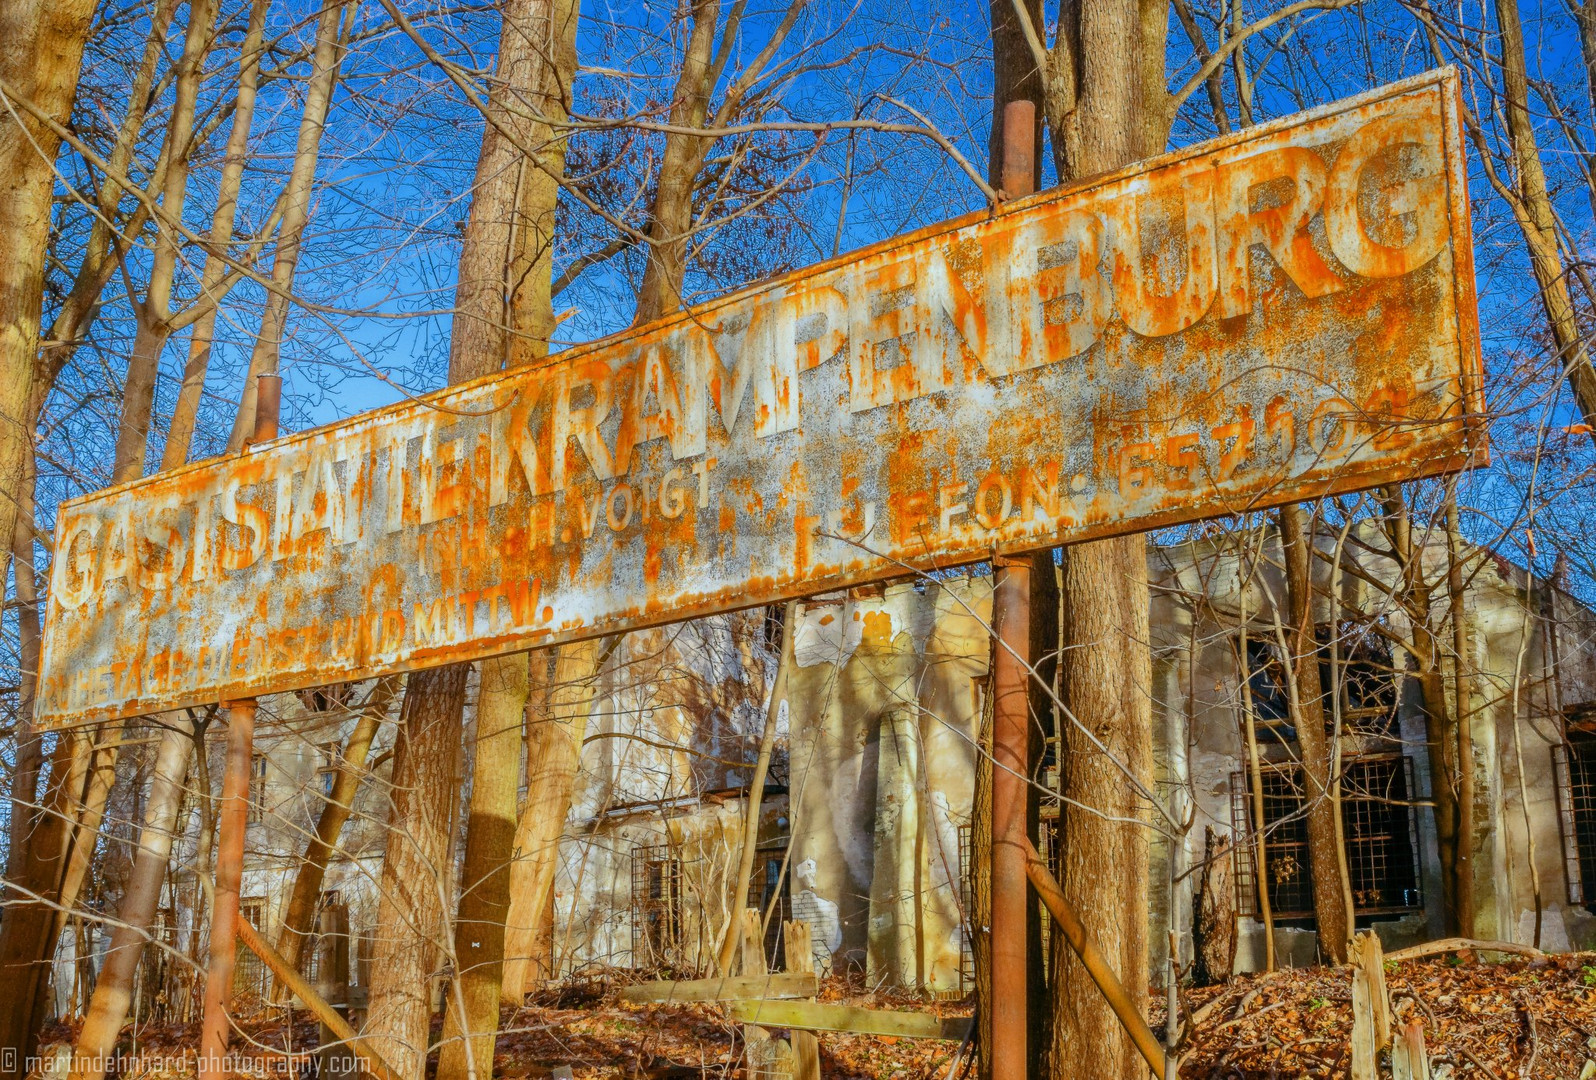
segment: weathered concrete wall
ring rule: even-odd
[[[801,607],[794,633],[796,665],[790,674],[792,803],[794,809],[795,911],[817,923],[816,942],[827,942],[832,967],[863,967],[872,983],[923,987],[935,991],[958,990],[962,946],[959,829],[970,822],[980,710],[980,682],[987,673],[991,578],[960,576],[934,583],[893,585],[882,590],[813,601]]]

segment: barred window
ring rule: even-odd
[[[1576,730],[1571,723],[1566,743],[1552,747],[1554,774],[1570,902],[1596,911],[1596,734],[1583,730]]]
[[[1422,909],[1423,901],[1418,867],[1416,821],[1410,802],[1413,788],[1411,760],[1393,756],[1358,760],[1347,765],[1342,784],[1342,819],[1356,916],[1396,915]],[[1265,764],[1262,773],[1268,885],[1272,914],[1277,921],[1311,923],[1314,915],[1312,874],[1309,859],[1304,775],[1298,764]],[[1234,772],[1231,777],[1233,827],[1237,836],[1249,839],[1236,847],[1234,858],[1238,913],[1252,915],[1259,913],[1252,821],[1252,797],[1246,772]]]
[[[633,966],[641,970],[678,969],[683,962],[683,883],[682,860],[669,845],[648,845],[634,849],[632,887]]]

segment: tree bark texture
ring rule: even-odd
[[[281,344],[287,332],[290,299],[310,206],[320,147],[345,48],[345,14],[352,9],[347,0],[336,0],[323,7],[317,21],[316,40],[290,175],[284,193],[284,206],[270,278],[271,284],[227,448],[230,453],[239,450],[254,431],[258,375],[277,373]]]
[[[524,711],[528,693],[528,656],[523,654],[481,664],[468,824],[454,942],[454,979],[448,996],[437,1075],[438,1080],[491,1077],[498,1024],[513,848],[522,753]]]
[[[375,683],[342,750],[333,782],[311,838],[297,867],[289,901],[277,942],[277,950],[297,971],[311,934],[327,866],[351,812],[373,741],[399,687],[399,676],[388,676]]]
[[[697,180],[714,140],[698,136],[675,133],[667,134],[648,230],[648,256],[638,296],[634,325],[641,325],[678,310],[683,304],[682,296],[693,217],[693,198]],[[671,104],[668,122],[677,127],[704,127],[717,70],[712,56],[720,10],[719,0],[698,0],[691,8],[691,26]]]
[[[1153,784],[1151,695],[1145,538],[1134,535],[1063,548],[1060,682],[1075,723],[1061,719],[1061,779],[1065,796],[1117,821],[1067,805],[1062,809],[1060,879],[1067,901],[1092,920],[1089,928],[1145,1014],[1148,971],[1149,839],[1143,821],[1149,810],[1111,756],[1149,790]],[[1163,82],[1167,7],[1152,0],[1065,0],[1050,61],[1047,119],[1060,179],[1069,180],[1109,170],[1161,151],[1168,137],[1168,94]],[[1081,1080],[1126,1080],[1144,1075],[1144,1063],[1072,949],[1052,950],[1054,1011],[1050,1052],[1050,1075]],[[1083,734],[1082,727],[1094,734],[1106,753]]]
[[[1500,38],[1504,107],[1517,179],[1517,199],[1507,199],[1522,232],[1560,363],[1586,424],[1596,427],[1596,374],[1577,321],[1564,266],[1558,247],[1557,221],[1537,143],[1530,106],[1524,34],[1517,0],[1494,0]]]
[[[1353,932],[1347,885],[1342,870],[1338,801],[1334,795],[1340,779],[1333,775],[1332,749],[1327,738],[1313,605],[1310,515],[1300,504],[1291,504],[1280,510],[1280,530],[1286,573],[1288,647],[1291,655],[1286,659],[1292,669],[1292,708],[1304,778],[1309,857],[1320,951],[1328,961],[1345,964]]]
[[[43,124],[26,115],[11,98],[22,98],[62,125],[69,119],[95,4],[90,0],[11,0],[0,7],[0,82],[6,101],[0,104],[0,235],[6,238],[0,254],[0,536],[10,538],[14,533],[32,442],[31,405],[42,315],[44,277],[55,180],[54,165],[59,139]],[[0,563],[11,554],[7,544]]]
[[[559,646],[553,659],[552,678],[543,654],[534,654],[533,683],[542,683],[542,692],[532,692],[527,720],[527,798],[515,834],[506,935],[506,959],[502,995],[506,1004],[519,1005],[531,989],[540,922],[552,899],[558,863],[559,843],[569,808],[604,649],[598,640]]]
[[[375,1051],[405,1080],[424,1080],[431,1012],[431,989],[448,931],[448,906],[454,898],[454,879],[451,840],[458,799],[457,763],[462,741],[461,719],[468,666],[458,664],[409,675],[394,760],[389,828],[381,877],[366,1030]]]
[[[197,302],[205,305],[191,332],[182,382],[167,433],[161,464],[163,470],[180,466],[187,461],[201,403],[221,293],[230,267],[222,256],[232,243],[239,195],[248,154],[263,48],[265,18],[271,0],[253,0],[241,53],[234,110],[208,236],[211,251],[205,256]]]
[[[568,140],[558,125],[566,119],[576,62],[575,35],[580,6],[578,0],[513,0],[504,7],[497,69],[489,95],[490,122],[485,126],[460,264],[451,332],[451,359],[488,372],[546,357],[554,326],[551,295],[555,213]]]
[[[118,919],[76,1045],[70,1076],[72,1080],[102,1080],[105,1074],[104,1062],[114,1051],[132,999],[136,975],[165,880],[194,745],[192,730],[177,714],[170,714],[160,736],[143,824],[130,878],[118,910]]]

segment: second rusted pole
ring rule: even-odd
[[[228,1017],[235,966],[243,856],[249,809],[252,749],[256,709],[254,698],[228,703],[229,720],[216,853],[216,868],[198,1072],[200,1080],[227,1076],[226,1058],[230,1022]]]
[[[244,849],[248,823],[256,709],[254,698],[225,703],[229,716],[218,833],[207,973],[206,977],[199,1058],[197,1064],[199,1080],[211,1080],[228,1075],[227,1052],[230,1023],[229,1017],[236,959]],[[268,441],[278,436],[282,378],[272,374],[258,376],[255,419],[251,443]]]
[[[1028,558],[994,559],[993,623],[996,639],[993,674],[993,747],[990,952],[991,958],[991,1075],[998,1080],[1027,1076],[1029,1056],[1027,924],[1029,899],[1026,865],[1029,848],[1027,821],[1029,742],[1029,666],[1031,569]],[[1034,191],[1034,105],[1026,100],[1007,103],[1004,112],[1002,187],[1005,198],[1019,198]]]
[[[991,906],[990,947],[992,971],[992,1075],[997,1078],[1026,1076],[1028,1056],[1027,889],[1027,771],[1029,740],[1028,695],[1030,564],[1025,560],[997,561],[992,617],[997,640],[994,658]]]

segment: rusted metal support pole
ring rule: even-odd
[[[225,1064],[229,1030],[228,1012],[234,975],[243,855],[249,805],[252,749],[256,707],[253,699],[228,703],[229,721],[217,844],[216,869],[198,1073],[201,1080],[227,1075]]]
[[[230,1022],[228,1016],[235,970],[243,860],[249,810],[256,704],[253,698],[226,703],[229,717],[216,855],[216,866],[200,1050],[197,1068],[200,1080],[209,1080],[227,1075],[226,1060]],[[280,416],[281,376],[259,375],[252,442],[269,441],[277,436]]]
[[[1028,849],[1027,823],[1029,722],[1028,695],[1030,564],[1025,560],[997,561],[993,619],[997,639],[994,664],[991,911],[992,1003],[992,1066],[994,1078],[1026,1076],[1028,1059],[1027,890],[1026,862]]]
[[[1027,819],[1029,743],[1029,663],[1031,568],[1029,559],[994,559],[996,578],[992,617],[997,640],[994,663],[991,908],[992,1075],[1000,1080],[1028,1075],[1027,873]],[[1006,104],[1004,115],[1003,193],[1010,199],[1034,191],[1034,105],[1026,100]]]
[[[1074,907],[1067,900],[1061,887],[1033,846],[1027,843],[1027,868],[1031,881],[1055,922],[1055,926],[1076,954],[1158,1080],[1165,1080],[1167,1067],[1165,1050],[1139,1011],[1134,1001],[1086,929]]]

